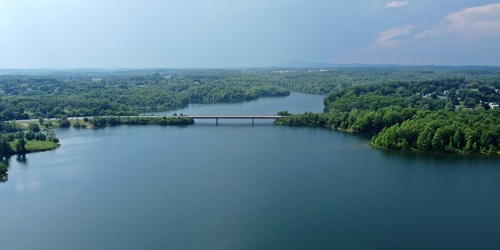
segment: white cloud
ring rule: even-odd
[[[500,3],[495,4],[491,4],[483,6],[467,8],[461,11],[448,14],[444,19],[441,24],[433,28],[424,31],[417,35],[416,38],[420,38],[431,35],[450,34],[459,34],[463,36],[471,38],[476,37],[482,37],[494,34],[500,34]]]
[[[394,8],[406,6],[408,4],[407,0],[403,1],[405,2],[396,1],[390,2],[386,4],[386,8]]]
[[[381,32],[377,38],[376,37],[375,42],[379,45],[386,47],[393,46],[399,44],[399,42],[394,38],[396,38],[408,35],[412,32],[410,31],[416,27],[412,25],[406,25],[408,26],[392,28],[386,31]]]

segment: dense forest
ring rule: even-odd
[[[183,70],[165,69],[129,70],[114,71],[110,70],[36,71],[0,71],[0,121],[6,121],[38,118],[43,119],[57,117],[55,124],[48,123],[48,127],[97,127],[124,124],[188,125],[194,122],[186,117],[146,119],[137,117],[140,112],[163,111],[184,107],[191,103],[206,103],[237,102],[251,100],[261,97],[284,96],[289,94],[290,90],[309,93],[326,94],[324,104],[328,112],[321,114],[306,113],[301,115],[293,115],[283,112],[287,117],[278,121],[277,124],[323,126],[357,132],[367,132],[375,134],[372,141],[374,145],[388,148],[446,152],[496,154],[500,149],[499,144],[500,104],[500,69],[487,67],[340,67],[332,68],[298,69],[290,68],[220,69],[216,70],[190,69]],[[0,122],[0,132],[14,133],[26,129],[13,122]],[[94,117],[86,120],[68,120],[68,117]]]
[[[308,93],[325,94],[355,86],[371,86],[375,84],[432,81],[457,78],[475,85],[500,77],[500,69],[483,67],[363,67],[361,68],[292,69],[274,69],[270,68],[237,70],[194,70],[175,70],[163,69],[108,71],[104,70],[88,70],[56,71],[44,70],[32,71],[26,70],[0,71],[0,121],[17,120],[32,118],[49,118],[63,116],[71,117],[122,115],[136,115],[142,112],[170,110],[187,106],[190,103],[214,103],[247,101],[262,97],[284,96],[289,94],[290,90]],[[439,89],[421,89],[422,93],[440,92]],[[456,93],[458,97],[465,97],[471,93]],[[472,106],[470,97],[467,103]],[[455,91],[460,90],[455,85]],[[412,86],[400,86],[403,88]]]
[[[318,68],[314,69],[281,69],[255,71],[255,73],[264,75],[272,82],[278,85],[294,91],[315,94],[327,94],[331,91],[361,85],[369,85],[381,83],[402,82],[400,81],[416,82],[456,78],[462,78],[471,82],[475,82],[500,77],[500,69],[495,67],[450,67],[424,66],[420,67],[414,66],[365,66],[361,67]]]
[[[0,70],[0,121],[17,120],[32,118],[49,118],[63,116],[69,117],[123,115],[136,115],[142,112],[170,110],[187,106],[190,103],[214,103],[247,101],[261,97],[282,96],[289,95],[289,90],[317,94],[326,94],[332,91],[346,89],[353,86],[369,86],[380,83],[411,82],[418,82],[457,78],[475,85],[500,77],[500,69],[484,67],[365,67],[355,68],[291,69],[270,68],[237,70],[156,69],[142,70],[74,70],[70,71],[42,70]],[[430,90],[422,89],[422,93],[432,92]],[[470,93],[457,93],[463,97]],[[469,98],[469,106],[473,105]]]
[[[112,116],[108,117],[100,117],[86,118],[81,121],[76,121],[71,125],[74,127],[79,127],[86,126],[86,124],[90,124],[92,127],[96,128],[109,126],[128,125],[164,125],[162,126],[171,125],[190,125],[194,124],[194,120],[192,118],[184,116],[156,117],[142,117],[138,116],[132,117],[125,117]]]
[[[235,70],[186,70],[172,71],[164,70],[152,71],[143,71],[95,72],[50,72],[44,75],[0,75],[0,121],[16,120],[34,118],[51,118],[65,115],[69,117],[122,115],[136,115],[141,112],[154,111],[164,111],[184,107],[191,103],[206,103],[237,102],[251,100],[261,97],[284,96],[289,95],[289,90],[274,84],[260,75],[250,74]]]
[[[324,104],[330,111],[323,114],[306,113],[301,115],[290,115],[285,112],[279,113],[289,116],[276,122],[279,124],[290,125],[324,126],[357,132],[363,132],[376,133],[371,141],[374,145],[386,148],[457,153],[498,154],[500,147],[500,109],[497,104],[500,100],[500,78],[493,78],[477,81],[470,81],[463,78],[448,79],[414,82],[400,81],[396,82],[366,85],[360,85],[333,91],[325,97]]]

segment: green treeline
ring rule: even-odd
[[[500,89],[500,78],[471,83],[463,78],[456,78],[452,79],[448,79],[417,82],[399,82],[358,86],[334,91],[328,94],[324,100],[325,107],[336,110],[349,111],[355,108],[364,110],[367,109],[376,110],[380,108],[389,106],[410,107],[417,107],[426,110],[433,110],[452,109],[456,106],[460,108],[464,107],[469,108],[476,108],[480,103],[482,107],[489,109],[486,104],[500,102],[500,94],[495,89]]]
[[[309,93],[324,94],[337,90],[347,89],[353,86],[370,86],[376,83],[433,81],[457,77],[474,85],[497,79],[500,75],[500,71],[494,68],[474,67],[355,67],[349,68],[306,69],[282,69],[210,70],[176,70],[162,69],[111,71],[84,71],[86,70],[36,72],[22,71],[9,75],[0,75],[0,121],[17,120],[32,118],[50,118],[62,116],[73,117],[98,116],[125,116],[136,115],[141,112],[164,111],[184,107],[191,103],[215,103],[249,101],[260,97],[287,96],[290,90]],[[467,105],[472,106],[472,99],[467,99]],[[474,98],[472,94],[456,93],[470,96]],[[426,93],[425,89],[420,93]]]
[[[498,68],[476,67],[401,67],[394,66],[392,67],[366,67],[350,67],[328,68],[306,69],[277,69],[271,72],[266,73],[269,80],[280,86],[282,86],[294,91],[316,94],[327,94],[331,91],[335,90],[348,88],[353,86],[370,85],[380,83],[398,82],[402,81],[409,82],[417,82],[437,80],[453,78],[462,78],[470,82],[485,81],[489,79],[500,77],[500,72]]]
[[[218,84],[206,85],[206,84],[194,86],[184,92],[192,102],[207,103],[227,103],[245,101],[253,100],[262,97],[269,97],[286,96],[290,93],[288,90],[267,84],[257,83],[239,84],[234,83],[228,84]]]
[[[159,117],[142,117],[138,116],[132,117],[122,117],[112,116],[110,117],[96,117],[85,119],[84,118],[84,122],[87,122],[96,128],[101,127],[111,126],[126,125],[164,125],[162,126],[171,125],[189,125],[194,124],[194,120],[192,118],[184,116],[173,116],[165,117],[167,116]]]
[[[385,127],[410,119],[419,110],[414,108],[402,108],[395,106],[389,106],[391,107],[382,108],[376,111],[372,110],[359,110],[355,109],[350,112],[340,111],[334,110],[327,113],[317,114],[318,113],[307,112],[303,114],[296,114],[290,115],[276,121],[276,123],[280,125],[303,126],[325,126],[337,129],[356,132],[372,133],[380,131]]]
[[[500,112],[493,112],[473,110],[465,110],[461,112],[444,111],[432,112],[429,111],[418,113],[411,119],[406,120],[401,123],[397,123],[389,127],[385,127],[376,135],[372,139],[372,144],[382,147],[396,149],[413,149],[421,151],[428,151],[472,154],[470,153],[493,155],[497,154],[500,149]]]
[[[142,71],[104,72],[99,71],[85,72],[55,72],[45,75],[0,75],[0,121],[19,120],[34,118],[50,118],[63,116],[72,117],[99,116],[126,116],[137,115],[141,112],[162,111],[185,107],[190,103],[214,103],[247,101],[261,97],[284,96],[289,95],[289,90],[274,84],[261,75],[251,74],[236,70],[146,70]]]
[[[289,95],[290,90],[308,93],[323,94],[356,86],[370,86],[377,83],[433,81],[452,78],[459,78],[474,85],[497,79],[500,75],[498,68],[472,67],[340,67],[342,68],[308,69],[275,69],[271,68],[236,70],[206,70],[188,69],[184,70],[162,69],[114,71],[98,70],[48,71],[22,71],[0,75],[0,121],[17,120],[36,118],[103,116],[125,116],[136,115],[141,112],[164,111],[184,107],[191,103],[214,103],[247,101],[262,97],[284,96]],[[467,99],[467,105],[472,106],[472,99]]]
[[[356,132],[369,132],[375,134],[372,140],[373,145],[386,148],[440,152],[474,154],[498,154],[500,150],[500,108],[493,109],[494,105],[500,100],[500,79],[485,81],[480,83],[472,82],[461,78],[416,82],[404,82],[358,86],[333,91],[324,98],[324,105],[331,110],[323,114],[314,114],[309,112],[301,115],[290,115],[277,121],[277,124],[301,126],[324,126]]]

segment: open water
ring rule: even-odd
[[[250,120],[219,120],[219,126],[209,119],[187,127],[123,126],[100,129],[77,129],[55,130],[63,145],[58,150],[10,158],[9,181],[0,184],[0,249],[500,249],[500,158],[391,151],[370,148],[368,135],[354,135],[321,128],[301,128],[277,126],[268,121],[256,121],[252,127]],[[261,99],[252,102],[220,105],[198,105],[165,114],[272,114],[285,109],[293,113],[322,112],[321,96],[292,93],[290,97]]]

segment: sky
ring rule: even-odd
[[[410,0],[398,1],[376,0],[129,0],[0,0],[0,68],[6,69],[19,68],[236,68],[272,66],[292,61],[341,64],[359,63],[370,64],[428,65],[467,65],[500,66],[500,0]]]

